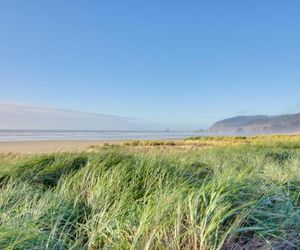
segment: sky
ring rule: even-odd
[[[142,120],[129,117],[123,117],[110,115],[106,115],[95,113],[61,109],[32,106],[8,103],[0,103],[0,128],[5,129],[30,129],[41,130],[39,129],[48,130],[64,129],[71,130],[114,130],[162,130],[161,124],[150,123],[145,122]]]
[[[83,113],[96,114],[136,119],[143,124],[156,124],[162,127],[189,129],[205,128],[220,119],[238,115],[266,114],[271,115],[300,112],[300,1],[258,0],[247,1],[233,0],[224,1],[168,0],[137,1],[59,0],[25,0],[0,0],[0,104],[22,107],[34,107],[57,110],[69,110]]]

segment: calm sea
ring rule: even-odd
[[[91,131],[57,130],[0,130],[0,141],[28,141],[51,140],[135,140],[144,139],[148,140],[165,139],[180,139],[192,136],[199,136],[204,134],[190,131],[153,131]]]

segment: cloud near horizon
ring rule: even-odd
[[[89,130],[113,130],[148,129],[154,126],[143,121],[133,118],[110,115],[93,113],[78,111],[53,108],[39,107],[16,104],[0,103],[0,129],[60,129]]]

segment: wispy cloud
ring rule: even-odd
[[[53,108],[39,107],[25,105],[6,103],[0,103],[0,129],[10,128],[11,129],[97,129],[101,130],[128,129],[144,129],[148,127],[144,122],[135,118],[125,117],[103,114],[85,112]]]

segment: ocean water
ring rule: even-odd
[[[119,140],[147,140],[170,139],[181,139],[192,136],[199,136],[204,134],[190,131],[86,131],[64,130],[0,130],[0,141],[25,141],[58,140],[104,140],[108,141]]]

